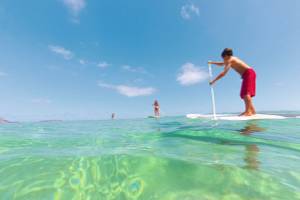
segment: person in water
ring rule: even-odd
[[[252,101],[252,97],[254,97],[256,93],[256,74],[254,70],[242,60],[234,56],[233,55],[233,51],[229,48],[225,48],[222,53],[221,55],[223,59],[223,62],[209,62],[209,64],[213,64],[219,66],[224,66],[224,70],[213,80],[210,82],[210,86],[211,85],[215,84],[218,80],[225,76],[230,69],[234,69],[237,73],[241,75],[242,79],[243,79],[241,87],[240,96],[244,101],[245,105],[245,111],[239,116],[251,116],[256,114],[256,112]]]
[[[157,100],[155,100],[153,105],[154,109],[154,113],[155,117],[159,117],[160,115],[160,106]]]
[[[112,112],[111,119],[114,120],[116,116],[114,112],[113,114]]]

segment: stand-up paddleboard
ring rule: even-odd
[[[216,115],[217,119],[217,120],[221,120],[238,121],[255,120],[265,120],[284,119],[288,118],[283,116],[277,115],[259,114],[255,114],[257,115],[247,116],[229,115]],[[193,114],[192,114],[189,114],[185,117],[192,119],[214,119],[214,116],[212,115]]]
[[[257,115],[247,116],[229,116],[219,117],[220,120],[226,120],[237,121],[254,120],[271,120],[278,119],[276,120],[280,119],[284,119],[288,118],[283,116],[277,115],[260,114],[255,114]]]
[[[149,116],[146,118],[160,118],[160,116]]]
[[[219,114],[215,116],[212,114],[187,114],[186,117],[190,119],[218,119],[220,117],[230,116],[232,115],[220,114]]]

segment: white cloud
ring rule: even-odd
[[[100,81],[98,82],[98,86],[105,88],[112,89],[116,88],[115,87],[114,85],[104,83]]]
[[[152,94],[156,92],[156,89],[152,87],[139,87],[124,85],[115,85],[107,84],[102,82],[98,82],[98,86],[105,88],[112,89],[116,91],[120,94],[124,95],[128,97],[146,96],[152,95]]]
[[[179,73],[177,77],[177,81],[182,85],[186,86],[196,84],[200,82],[205,81],[209,77],[208,73],[192,63],[185,63],[181,68],[181,72]]]
[[[146,74],[147,72],[144,68],[140,67],[135,67],[128,65],[123,65],[122,68],[124,70],[135,73],[139,73]]]
[[[67,7],[74,15],[78,15],[81,10],[86,6],[86,4],[85,0],[63,0],[64,3]]]
[[[79,59],[79,63],[82,65],[85,65],[87,62],[83,59]]]
[[[187,19],[191,19],[192,15],[194,15],[199,16],[200,12],[198,7],[196,5],[192,4],[187,4],[181,7],[181,15],[183,18],[189,20]]]
[[[121,85],[117,86],[117,89],[119,93],[125,95],[129,97],[140,96],[147,96],[153,94],[156,90],[154,88],[150,87],[141,88],[139,87],[133,87],[124,85]]]
[[[135,83],[140,83],[145,81],[141,78],[138,78],[132,81]]]
[[[49,99],[43,98],[34,98],[36,99],[32,99],[31,102],[37,104],[50,104],[53,102]]]
[[[109,67],[111,64],[108,63],[104,61],[105,62],[101,62],[97,64],[98,67],[103,68]]]
[[[48,46],[51,51],[64,57],[64,59],[69,60],[73,57],[73,53],[69,50],[65,49],[64,47],[52,45],[50,45]]]
[[[4,77],[9,75],[8,74],[4,72],[0,72],[0,77]]]

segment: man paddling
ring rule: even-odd
[[[228,48],[224,49],[221,55],[223,59],[223,62],[209,62],[209,64],[214,64],[218,66],[224,66],[224,70],[213,80],[209,84],[212,85],[217,81],[226,75],[230,68],[234,69],[237,73],[241,75],[242,79],[243,79],[241,87],[240,96],[244,101],[245,105],[245,111],[240,115],[243,116],[251,116],[256,114],[256,112],[254,106],[252,102],[252,97],[254,97],[256,92],[256,74],[254,70],[244,62],[238,58],[234,56],[233,57],[233,52],[231,48]]]

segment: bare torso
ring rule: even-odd
[[[159,110],[159,106],[160,107],[158,103],[154,103],[153,105],[155,110]]]
[[[226,63],[225,64],[225,65],[229,65],[232,68],[238,73],[242,76],[247,69],[251,68],[251,67],[241,60],[239,58],[232,56],[228,62]]]

